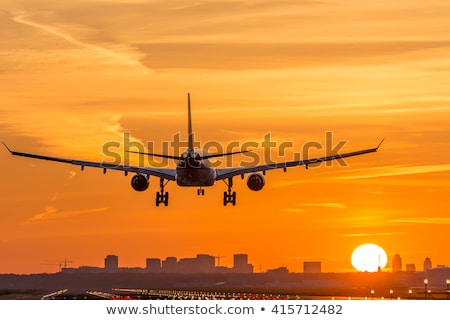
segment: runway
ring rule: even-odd
[[[124,289],[116,288],[108,292],[100,291],[72,292],[68,289],[64,289],[49,293],[41,297],[42,300],[299,300],[302,298],[298,295],[276,294],[267,293],[221,292],[203,291],[181,290],[162,290],[140,289]]]

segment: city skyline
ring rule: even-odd
[[[264,189],[256,193],[248,189],[244,180],[234,179],[234,190],[239,194],[236,206],[223,207],[224,183],[205,189],[205,197],[198,196],[195,189],[166,186],[172,197],[169,208],[155,208],[154,199],[160,181],[151,178],[147,192],[135,192],[130,185],[131,176],[87,168],[14,157],[3,147],[0,152],[0,273],[37,273],[55,270],[47,261],[65,258],[88,265],[98,265],[98,258],[114,251],[126,265],[139,265],[142,256],[192,256],[198,252],[210,252],[221,257],[222,265],[231,265],[234,251],[248,252],[256,271],[286,265],[292,271],[301,271],[303,261],[321,261],[323,272],[353,271],[350,258],[354,249],[363,244],[377,244],[385,250],[390,260],[398,252],[404,265],[413,264],[420,270],[427,255],[438,264],[450,265],[447,242],[450,220],[447,199],[450,188],[450,132],[448,127],[450,95],[446,84],[449,77],[450,5],[438,0],[401,2],[313,1],[271,3],[264,0],[223,2],[205,0],[191,4],[180,1],[109,0],[73,1],[42,0],[36,1],[4,0],[0,6],[0,74],[2,102],[0,106],[0,141],[19,151],[97,161],[109,160],[101,148],[109,142],[123,142],[127,133],[131,142],[152,143],[159,154],[164,143],[177,136],[186,140],[186,93],[190,91],[195,138],[203,143],[214,141],[225,147],[234,142],[263,142],[268,133],[276,144],[290,143],[283,156],[277,149],[270,154],[272,160],[291,160],[308,142],[327,147],[327,132],[332,132],[332,147],[346,141],[340,153],[374,147],[385,137],[379,152],[350,159],[344,165],[290,168],[285,172],[266,172]],[[311,156],[325,156],[326,149],[315,148]],[[237,163],[249,159],[239,155],[231,159]],[[253,150],[263,157],[263,148]]]
[[[144,270],[152,272],[197,273],[262,273],[271,272],[277,270],[283,270],[290,272],[288,265],[281,265],[266,269],[261,269],[261,265],[258,271],[253,264],[249,262],[248,254],[243,253],[233,254],[233,261],[231,265],[223,265],[220,261],[225,257],[202,253],[198,253],[193,257],[185,257],[165,256],[165,258],[157,257],[146,257],[144,262],[137,265],[126,265],[120,262],[119,256],[112,254],[107,254],[101,267],[98,263],[94,265],[78,264],[73,261],[66,258],[62,260],[54,260],[53,263],[45,263],[58,268],[58,272],[71,272],[74,270],[80,270],[84,272],[89,272],[101,270],[112,272],[132,270]],[[429,270],[442,269],[450,269],[450,266],[439,264],[434,264],[429,257],[425,257],[418,268],[415,263],[403,263],[400,254],[396,253],[385,267],[377,269],[379,271],[363,271],[355,269],[342,271],[345,272],[357,273],[400,272],[425,272]],[[322,261],[315,261],[301,260],[302,270],[294,270],[293,273],[340,273],[328,270],[322,271]]]

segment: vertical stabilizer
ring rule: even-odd
[[[193,151],[194,149],[194,137],[192,129],[191,113],[190,98],[190,93],[188,93],[188,149],[189,151]]]

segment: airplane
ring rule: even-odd
[[[218,154],[202,155],[194,150],[194,136],[192,127],[190,95],[188,92],[188,149],[179,156],[138,152],[126,150],[128,152],[170,159],[178,161],[176,168],[156,168],[140,166],[132,166],[114,163],[102,162],[95,162],[14,151],[3,142],[6,148],[12,155],[71,164],[81,166],[81,171],[86,167],[102,168],[105,174],[108,169],[123,171],[126,177],[129,172],[135,173],[131,180],[131,185],[134,190],[141,192],[148,189],[151,175],[160,179],[160,191],[156,192],[155,206],[162,204],[168,207],[169,199],[169,194],[165,189],[166,184],[171,181],[176,181],[178,186],[198,188],[197,195],[204,195],[204,187],[211,187],[218,181],[223,180],[228,187],[223,196],[223,205],[231,204],[236,206],[236,193],[233,189],[233,178],[240,175],[243,180],[247,173],[247,187],[253,191],[260,191],[265,185],[265,171],[276,169],[283,169],[285,173],[288,167],[304,166],[307,170],[309,165],[375,152],[379,149],[384,139],[374,148],[316,158],[289,161],[285,162],[228,168],[211,168],[208,159],[215,157],[221,157],[241,153],[249,152],[249,150]]]

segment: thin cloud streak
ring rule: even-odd
[[[358,170],[359,171],[363,171],[368,173],[362,174],[353,175],[338,177],[336,177],[333,179],[342,180],[365,179],[372,178],[386,177],[408,175],[421,174],[428,173],[445,172],[450,171],[450,164],[437,164],[435,165],[429,165],[407,166],[391,166],[374,168],[370,169]]]
[[[142,66],[138,60],[134,58],[131,54],[120,54],[114,51],[98,46],[86,43],[76,39],[70,35],[63,32],[59,30],[54,27],[35,22],[28,20],[26,14],[21,14],[23,15],[18,15],[12,18],[15,22],[29,26],[43,31],[58,37],[69,43],[92,51],[104,57],[111,58],[114,62],[129,65]]]
[[[404,232],[383,232],[381,233],[359,233],[341,234],[338,236],[343,237],[360,237],[385,236],[400,235],[404,235],[408,233]]]
[[[432,218],[406,218],[390,220],[393,222],[398,223],[409,223],[428,224],[441,224],[446,225],[450,224],[450,218],[444,217],[436,217]]]
[[[297,213],[304,212],[312,209],[309,208],[324,208],[341,209],[345,209],[349,208],[345,205],[341,203],[306,203],[304,204],[300,204],[299,203],[298,208],[289,208],[285,209],[286,212]]]
[[[86,214],[103,212],[109,210],[109,207],[102,207],[89,209],[85,209],[69,211],[59,211],[56,207],[48,206],[44,212],[36,214],[29,220],[25,224],[29,224],[37,221],[52,220],[72,218],[73,217]]]
[[[240,43],[167,43],[160,43],[142,44],[137,46],[145,55],[141,60],[144,65],[153,70],[160,69],[199,69],[232,70],[293,68],[307,68],[330,65],[367,65],[373,59],[385,59],[391,61],[398,57],[415,52],[439,48],[450,48],[450,42],[446,41],[372,41],[348,43],[344,41],[320,43]],[[231,55],[234,59],[228,59]]]
[[[339,203],[309,203],[305,204],[301,204],[300,207],[319,207],[334,208],[343,209],[347,208],[347,206],[343,204]]]

